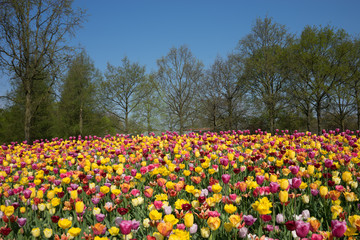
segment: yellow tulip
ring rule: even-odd
[[[323,197],[323,198],[327,195],[328,191],[328,188],[325,186],[321,186],[319,190],[320,192],[321,197]]]
[[[83,202],[81,201],[79,201],[75,203],[75,207],[76,213],[83,213],[85,206]]]
[[[189,228],[193,225],[194,221],[194,217],[192,213],[186,213],[184,217],[185,226]]]
[[[70,228],[68,231],[69,234],[73,237],[80,235],[81,231],[81,228],[76,228],[72,227],[74,228]]]
[[[220,218],[216,217],[209,217],[207,221],[207,223],[211,230],[213,230],[213,231],[218,229],[220,226],[221,222]]]
[[[279,197],[281,202],[284,203],[288,202],[288,192],[286,191],[280,191],[279,193]]]
[[[64,219],[60,219],[58,222],[58,226],[63,229],[65,229],[69,228],[72,224],[72,222],[70,220],[66,219],[62,218]]]

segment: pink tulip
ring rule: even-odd
[[[132,221],[125,220],[121,222],[119,228],[120,226],[120,230],[122,234],[126,235],[130,233],[131,233],[132,227]]]
[[[298,189],[300,186],[302,182],[300,178],[293,178],[292,181],[292,187],[296,189]]]
[[[265,177],[261,175],[257,175],[259,176],[256,176],[256,180],[257,184],[262,185],[264,181]]]
[[[311,239],[312,240],[322,240],[323,239],[322,235],[318,234],[314,234],[316,233],[312,234]]]
[[[339,238],[344,236],[344,232],[345,233],[347,228],[346,223],[344,220],[343,222],[336,220],[332,220],[331,223],[332,231],[332,235],[335,237],[339,237]]]
[[[295,226],[296,224],[296,230],[295,228],[297,236],[302,238],[306,237],[309,232],[310,228],[310,223],[305,222],[301,221],[296,221]]]
[[[225,184],[229,183],[231,176],[228,174],[223,174],[222,176],[222,180]]]
[[[276,182],[271,182],[269,185],[270,191],[271,193],[275,193],[278,192],[280,185]]]
[[[154,201],[154,205],[157,210],[161,209],[163,205],[163,202],[161,201]]]

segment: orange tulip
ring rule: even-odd
[[[162,222],[157,225],[157,227],[158,231],[164,236],[168,236],[172,231],[173,227],[172,223],[168,222]]]

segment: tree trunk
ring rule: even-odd
[[[24,130],[25,140],[29,142],[30,140],[31,119],[32,119],[32,105],[31,100],[32,96],[31,90],[29,86],[26,86],[26,96],[25,109]]]
[[[273,136],[275,132],[275,116],[274,111],[275,111],[273,106],[270,106],[269,109],[269,115],[270,127],[270,131]]]
[[[181,111],[180,110],[179,117],[179,126],[180,124],[179,128],[181,128],[179,130],[181,136],[183,133],[183,115]]]
[[[307,131],[310,131],[311,115],[310,104],[308,104],[307,109],[307,115],[306,113],[307,120],[306,118]]]
[[[84,134],[83,133],[83,106],[81,105],[83,105],[81,102],[79,117],[79,127],[80,135]]]
[[[216,106],[214,103],[213,108],[213,114],[212,118],[213,116],[213,122],[212,120],[213,124],[213,129],[212,129],[215,133],[216,129]]]
[[[317,119],[317,134],[320,135],[321,133],[321,129],[322,131],[321,126],[321,103],[318,103],[316,107]]]
[[[146,116],[147,120],[147,129],[148,135],[151,131],[151,110],[149,107],[147,110],[147,118]]]
[[[358,100],[357,103],[357,129],[360,130],[360,103]]]
[[[125,124],[124,128],[125,126],[124,132],[125,130],[125,134],[128,134],[128,114],[129,114],[126,110],[125,115],[125,121],[124,126]]]
[[[230,99],[232,98],[228,99],[228,111],[229,115],[228,122],[228,130],[233,130],[232,128],[233,112],[232,99]]]

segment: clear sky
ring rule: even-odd
[[[73,45],[83,47],[94,61],[97,68],[103,72],[106,68],[107,61],[113,65],[119,65],[123,56],[128,56],[130,60],[146,66],[148,72],[157,70],[156,60],[166,55],[171,47],[177,47],[186,44],[195,56],[207,67],[212,63],[217,55],[225,56],[233,51],[239,40],[249,33],[256,18],[273,17],[274,21],[287,26],[288,30],[293,33],[299,34],[306,25],[329,25],[339,28],[344,28],[349,34],[359,36],[360,32],[360,0],[236,0],[122,0],[75,0],[74,6],[87,9],[88,19],[77,33],[76,37],[69,42]],[[8,86],[2,77],[0,84],[0,95],[4,94]]]

